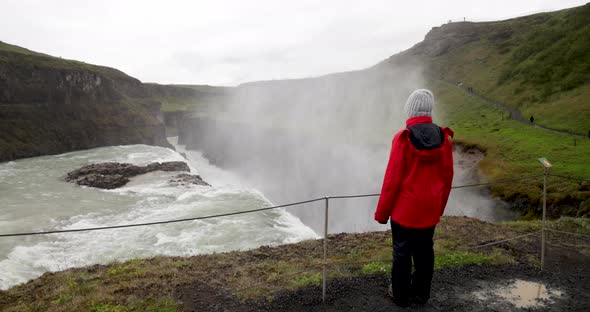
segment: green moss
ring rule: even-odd
[[[461,266],[470,265],[477,265],[492,261],[493,257],[488,255],[481,254],[468,252],[455,251],[437,255],[435,258],[435,269],[441,269],[447,267]]]

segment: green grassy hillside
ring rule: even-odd
[[[468,146],[475,146],[484,151],[486,156],[478,165],[488,180],[492,180],[542,174],[543,170],[537,159],[541,157],[547,157],[554,165],[550,172],[562,175],[578,177],[590,177],[590,167],[588,160],[590,153],[590,140],[536,128],[507,118],[507,113],[459,89],[440,81],[430,83],[440,106],[440,116],[442,123],[450,126],[455,132],[455,142]],[[548,217],[557,217],[561,215],[582,216],[590,216],[590,182],[567,180],[555,177],[548,177]],[[491,189],[494,194],[516,205],[530,217],[541,215],[542,185],[542,177],[531,179],[517,182],[491,185]]]
[[[447,24],[431,31],[424,41],[409,51],[420,56],[427,65],[427,76],[456,83],[461,82],[466,86],[472,87],[476,92],[520,110],[526,119],[533,115],[538,123],[545,126],[586,135],[590,130],[590,3],[580,7],[547,13],[543,13],[504,21],[484,23],[471,23],[467,22]],[[443,44],[444,48],[435,49],[435,45]]]

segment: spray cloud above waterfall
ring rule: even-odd
[[[223,105],[214,106],[212,111],[199,111],[193,135],[198,137],[190,148],[202,150],[213,163],[238,173],[263,192],[275,203],[285,203],[326,196],[374,193],[379,191],[393,135],[405,126],[406,117],[403,108],[407,96],[415,89],[426,87],[422,65],[411,54],[404,53],[382,62],[366,70],[334,74],[315,78],[253,82],[237,86]],[[382,228],[371,219],[377,198],[369,198],[361,200],[339,201],[329,227],[334,231],[363,231]],[[317,231],[323,226],[322,209],[297,207],[288,209]],[[476,195],[469,204],[479,202]],[[490,206],[490,201],[478,204]]]

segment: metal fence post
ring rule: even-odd
[[[541,271],[543,271],[545,262],[546,234],[546,214],[547,192],[547,183],[548,167],[544,167],[543,186],[543,201],[542,224],[542,228],[541,251]]]
[[[543,193],[543,209],[542,214],[541,249],[541,271],[543,271],[545,262],[546,234],[546,214],[547,192],[547,181],[548,171],[552,164],[545,158],[539,158],[540,163],[544,166]]]
[[[327,283],[327,249],[328,227],[328,220],[329,202],[329,198],[327,195],[325,198],[325,209],[324,228],[323,251],[323,270],[322,293],[322,302],[325,303]]]

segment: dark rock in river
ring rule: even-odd
[[[111,162],[88,165],[70,172],[66,175],[65,180],[69,182],[74,182],[80,185],[88,186],[106,189],[112,189],[120,187],[129,182],[129,178],[135,176],[158,170],[163,171],[182,171],[191,172],[188,166],[185,162],[177,161],[158,163],[152,163],[146,166],[137,166],[132,164]],[[177,178],[187,176],[182,182],[204,185],[209,185],[198,176],[194,176],[187,174],[177,176]],[[196,182],[197,179],[201,181],[200,183]],[[195,177],[190,179],[187,177]]]
[[[173,185],[183,185],[192,184],[206,186],[210,186],[207,182],[203,181],[201,177],[198,175],[192,175],[183,173],[178,175],[169,182]]]
[[[120,174],[105,175],[101,174],[90,174],[84,175],[74,181],[79,185],[89,186],[94,187],[105,189],[112,189],[120,187],[124,185],[129,182],[129,178],[126,177]]]

